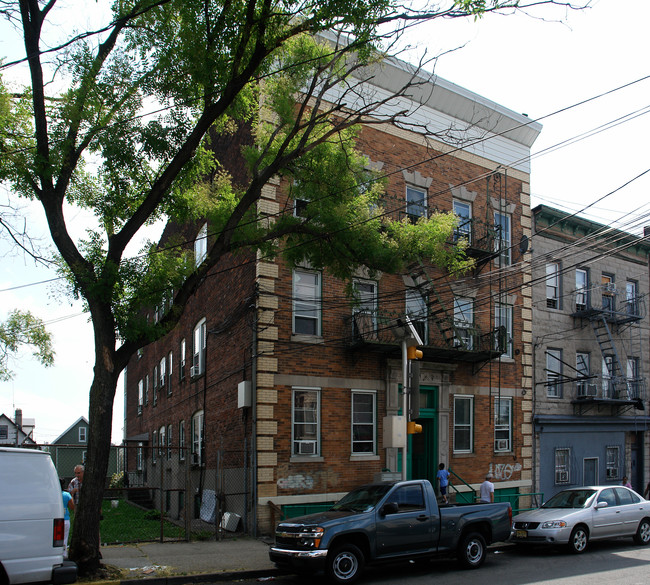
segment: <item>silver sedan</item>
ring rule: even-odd
[[[513,518],[511,541],[520,544],[540,544],[567,545],[572,552],[581,553],[585,551],[589,541],[622,537],[633,537],[635,542],[640,545],[647,545],[650,541],[650,502],[644,499],[632,490],[622,486],[592,486],[574,488],[561,491],[544,503],[541,508],[519,514]]]

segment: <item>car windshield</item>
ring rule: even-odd
[[[542,505],[542,508],[585,508],[589,506],[596,491],[592,489],[584,489],[580,490],[568,490],[560,492],[555,495]]]
[[[367,485],[353,490],[332,506],[331,510],[341,511],[366,512],[372,510],[388,491],[392,487],[391,484],[379,484],[377,485]]]

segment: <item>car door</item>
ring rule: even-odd
[[[623,518],[622,509],[618,502],[614,488],[606,488],[601,491],[594,505],[592,536],[595,538],[606,538],[618,536],[623,533]],[[606,507],[597,507],[603,503],[607,503]]]
[[[623,524],[621,534],[626,535],[634,535],[641,519],[647,512],[643,502],[639,496],[631,491],[623,487],[617,487],[615,489],[620,505]]]
[[[386,501],[397,505],[397,512],[387,514],[377,513],[376,534],[377,552],[378,556],[386,556],[411,551],[416,553],[429,550],[433,547],[432,524],[432,516],[426,502],[421,484],[408,484],[396,488],[388,497]]]

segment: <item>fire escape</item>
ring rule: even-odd
[[[616,285],[612,282],[604,282],[600,285],[575,291],[573,295],[573,316],[581,325],[592,329],[602,357],[602,374],[600,378],[589,374],[587,366],[582,367],[578,363],[578,375],[576,379],[576,395],[573,401],[576,414],[582,414],[594,408],[601,410],[606,408],[616,415],[633,408],[641,410],[644,408],[645,393],[645,380],[641,377],[639,360],[645,358],[642,352],[642,333],[640,325],[646,312],[644,299],[634,291],[626,290],[625,298],[620,300]]]

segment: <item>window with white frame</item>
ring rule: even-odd
[[[563,376],[562,349],[556,349],[548,348],[546,351],[546,386],[547,396],[553,398],[562,398],[562,378]]]
[[[163,357],[160,362],[159,366],[159,370],[160,380],[159,382],[161,393],[163,392],[165,387],[166,387],[166,357]]]
[[[376,395],[374,392],[352,391],[352,454],[376,454]]]
[[[417,290],[409,287],[406,291],[406,300],[405,305],[406,313],[410,318],[414,327],[425,345],[428,339],[428,329],[427,325],[428,309],[426,301],[422,294]]]
[[[321,335],[321,272],[296,269],[293,272],[293,332],[297,334],[313,335],[317,336]]]
[[[453,211],[457,218],[457,225],[454,231],[454,240],[457,241],[463,239],[471,243],[472,233],[472,226],[471,219],[472,215],[471,204],[468,202],[453,200]]]
[[[558,485],[570,484],[570,448],[555,448],[555,484]]]
[[[560,308],[560,268],[559,263],[546,263],[546,304],[547,308],[558,309]]]
[[[316,456],[320,454],[320,447],[319,443],[320,433],[320,390],[311,388],[294,388],[292,395],[292,440],[293,446],[292,451],[292,455],[309,456]]]
[[[511,264],[511,241],[512,237],[511,228],[511,215],[498,212],[495,212],[495,227],[496,235],[495,250],[499,255],[499,261],[501,266],[506,266]]]
[[[353,282],[356,303],[353,309],[355,329],[355,333],[367,338],[377,336],[377,305],[378,301],[377,292],[377,283],[373,281],[355,279]]]
[[[577,311],[583,311],[587,308],[588,302],[588,270],[577,268],[575,275],[576,280],[575,285],[576,292],[575,293],[575,302]]]
[[[615,398],[615,389],[613,380],[614,368],[614,355],[607,355],[602,358],[601,382],[602,384],[602,393],[603,397],[608,399]]]
[[[406,207],[407,215],[411,221],[416,222],[421,217],[427,217],[427,195],[426,190],[410,186],[406,186]]]
[[[155,464],[157,459],[158,443],[158,434],[156,430],[154,430],[152,434],[152,464]]]
[[[0,425],[0,440],[8,440],[8,425]]]
[[[513,307],[505,304],[497,304],[495,307],[495,325],[499,339],[496,346],[505,352],[502,354],[509,358],[513,358]]]
[[[586,352],[576,352],[576,367],[577,379],[576,383],[577,397],[596,396],[596,385],[590,382],[590,354]]]
[[[204,317],[195,327],[193,333],[193,345],[192,350],[193,358],[192,362],[191,375],[196,376],[203,374],[205,371],[205,354],[207,330],[206,320]]]
[[[497,452],[508,452],[512,451],[512,398],[502,398],[495,398],[494,451]]]
[[[615,300],[616,290],[616,286],[614,278],[614,275],[610,274],[602,273],[601,278],[601,284],[602,308],[606,311],[614,311],[616,305]]]
[[[144,406],[147,406],[149,402],[149,374],[146,374],[144,380]]]
[[[142,379],[138,381],[138,401],[137,414],[139,415],[143,414],[142,413],[144,398],[144,383]]]
[[[187,339],[183,338],[180,343],[179,371],[179,379],[182,380],[185,378],[186,352],[186,340]]]
[[[156,365],[153,369],[153,393],[152,400],[153,406],[157,406],[158,390],[158,384],[159,380],[158,375],[158,365]]]
[[[458,297],[454,297],[454,317],[455,339],[455,345],[464,349],[470,350],[474,349],[474,301],[472,298]]]
[[[79,442],[83,443],[87,442],[87,427],[83,426],[81,426],[80,425],[78,434]]]
[[[165,457],[164,456],[166,445],[166,428],[164,425],[160,427],[159,432],[159,451],[158,453],[161,458],[161,459]]]
[[[204,223],[200,229],[194,242],[194,248],[195,266],[197,267],[201,265],[205,259],[207,255],[207,223]]]
[[[639,303],[638,295],[637,290],[638,286],[636,281],[628,280],[626,283],[626,314],[633,316],[640,316]]]
[[[172,426],[170,423],[167,427],[167,460],[171,460],[172,456]]]
[[[471,453],[473,450],[473,396],[464,396],[454,396],[453,431],[454,444],[453,449],[455,453]]]
[[[172,395],[172,385],[173,363],[173,351],[169,351],[167,358],[167,391],[168,395]]]
[[[138,442],[137,446],[136,457],[136,471],[142,471],[144,467],[144,447],[142,442]]]
[[[204,434],[204,414],[202,410],[197,412],[193,415],[191,423],[192,423],[191,433],[192,437],[192,463],[200,466],[203,462]]]
[[[620,458],[620,446],[606,446],[606,479],[611,480],[616,480],[620,478]]]
[[[636,399],[640,397],[641,381],[639,371],[639,357],[628,357],[626,361],[626,373],[628,393],[628,399]]]
[[[179,460],[184,462],[185,458],[185,421],[181,420],[179,423],[179,435],[178,433],[179,441]]]

